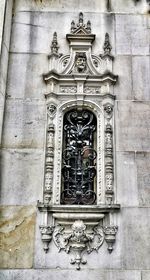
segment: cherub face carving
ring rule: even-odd
[[[84,238],[85,234],[85,231],[86,227],[83,222],[84,221],[77,220],[79,221],[75,221],[72,227],[74,238],[79,241],[80,241]]]

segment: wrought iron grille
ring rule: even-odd
[[[73,110],[66,113],[64,117],[64,147],[62,157],[63,162],[62,175],[62,181],[63,189],[61,195],[61,204],[94,204],[96,201],[96,194],[94,190],[94,179],[96,175],[96,165],[95,160],[97,155],[94,149],[94,135],[96,131],[96,119],[95,115],[91,112],[87,110]]]

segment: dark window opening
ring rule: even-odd
[[[64,119],[63,132],[64,130],[63,139],[63,148],[62,159],[63,163],[62,174],[62,183],[61,204],[79,204],[83,205],[96,203],[95,179],[96,173],[96,153],[95,149],[96,143],[96,133],[97,123],[95,115],[91,112],[87,110],[79,110],[75,109],[70,111],[65,114]]]

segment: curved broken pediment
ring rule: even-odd
[[[70,86],[74,86],[74,83],[76,83],[78,88],[78,81],[82,82],[83,84],[87,83],[86,87],[90,87],[89,83],[97,82],[97,86],[100,86],[106,82],[110,85],[115,84],[117,80],[117,76],[112,73],[112,67],[113,57],[111,54],[111,50],[112,48],[110,42],[109,35],[107,32],[105,35],[103,48],[104,50],[103,54],[97,55],[92,53],[92,46],[96,36],[91,33],[91,24],[89,20],[85,25],[83,18],[83,14],[81,12],[79,15],[79,20],[77,24],[72,20],[71,27],[71,32],[65,36],[69,44],[70,54],[59,54],[58,51],[59,47],[57,39],[57,34],[58,33],[54,32],[51,47],[51,52],[49,56],[49,72],[43,75],[44,81],[51,84],[54,80],[57,85],[57,89],[59,92],[58,87],[61,87],[61,83],[63,83],[63,87],[69,80]],[[53,90],[55,91],[54,87],[53,85]]]

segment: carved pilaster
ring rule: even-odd
[[[44,203],[46,206],[50,204],[52,196],[53,175],[54,161],[54,140],[55,128],[53,123],[53,119],[55,115],[56,111],[56,106],[52,104],[47,107],[48,119],[47,134],[47,138],[46,152],[45,163],[45,175],[44,194]]]
[[[112,126],[110,123],[113,113],[113,106],[110,104],[106,104],[105,106],[104,104],[105,120],[105,124],[106,122],[105,129],[105,188],[106,202],[107,204],[111,204],[113,201],[113,193],[114,195],[113,186],[114,173],[113,170],[113,133]]]

